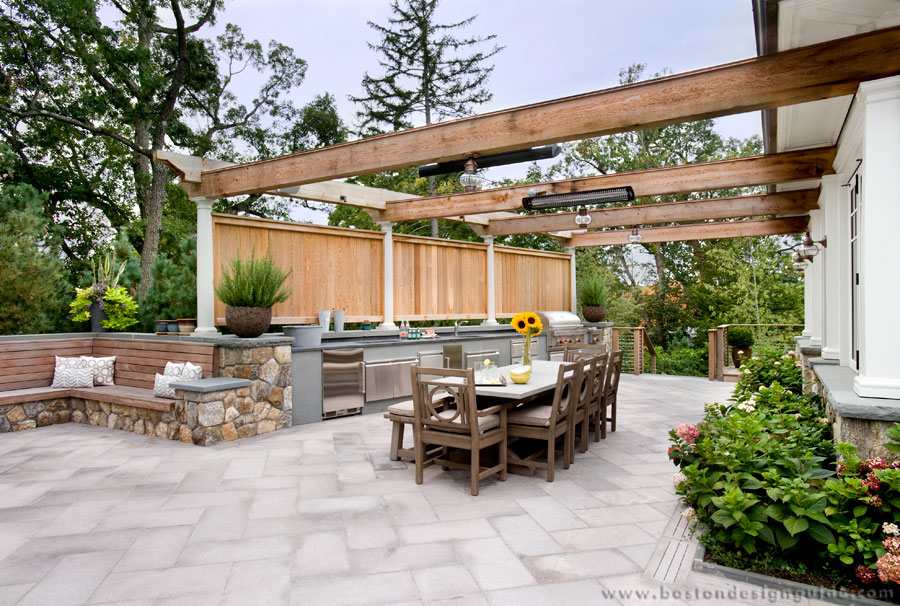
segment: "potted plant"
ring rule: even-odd
[[[589,322],[601,322],[605,320],[607,312],[608,296],[608,291],[605,283],[601,278],[594,276],[587,276],[580,281],[578,287],[578,293],[582,308],[582,313],[585,320]]]
[[[291,289],[284,284],[291,271],[286,272],[275,264],[269,255],[257,259],[254,249],[249,259],[233,258],[228,267],[223,268],[222,276],[215,288],[216,295],[226,306],[226,325],[236,336],[248,338],[256,337],[265,332],[271,324],[271,307],[286,300],[291,296]]]
[[[751,348],[754,343],[754,336],[750,327],[744,326],[730,326],[728,330],[726,339],[727,343],[731,348],[732,360],[736,368],[741,366],[741,358],[749,358],[753,355]]]
[[[118,281],[124,271],[126,263],[122,262],[118,269],[114,271],[111,255],[107,254],[100,262],[92,262],[93,284],[86,288],[76,288],[76,298],[70,305],[70,312],[76,322],[91,321],[91,332],[104,332],[108,330],[123,330],[137,323],[137,304],[129,292],[123,287],[118,285]]]

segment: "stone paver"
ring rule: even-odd
[[[558,466],[555,483],[546,483],[543,475],[484,480],[479,497],[470,497],[467,473],[428,467],[423,486],[415,485],[413,465],[388,460],[390,424],[377,414],[337,419],[205,448],[72,423],[0,435],[0,604],[89,604],[122,603],[141,605],[317,604],[553,605],[572,600],[591,604],[684,603],[664,591],[729,589],[728,581],[690,574],[683,585],[662,585],[643,574],[677,504],[670,477],[675,470],[666,460],[667,431],[678,423],[699,421],[704,402],[727,399],[732,386],[703,379],[644,375],[621,378],[618,431],[589,447],[567,471]]]

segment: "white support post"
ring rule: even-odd
[[[806,288],[811,292],[810,311],[810,318],[805,324],[811,330],[810,345],[822,347],[823,341],[823,287],[824,275],[823,268],[824,264],[817,254],[808,265],[805,271]],[[809,230],[811,234],[822,234],[822,210],[814,210],[810,212]]]
[[[495,300],[495,287],[494,244],[494,236],[482,236],[483,241],[488,245],[487,252],[486,268],[487,292],[487,319],[481,324],[484,326],[497,326]]]
[[[384,305],[384,315],[383,322],[376,328],[379,330],[396,330],[397,326],[394,322],[394,292],[393,281],[394,275],[392,229],[394,224],[391,222],[379,222],[379,225],[385,234],[384,239],[384,267],[383,271]]]
[[[192,200],[197,204],[197,272],[196,276],[197,300],[197,328],[192,332],[193,336],[221,336],[215,325],[214,263],[213,244],[213,233],[211,211],[213,200],[205,198],[196,198]]]
[[[824,220],[823,233],[812,233],[814,240],[820,240],[825,236],[827,246],[821,247],[816,262],[821,263],[824,275],[823,317],[824,327],[822,358],[839,360],[842,346],[841,331],[841,319],[843,312],[841,305],[841,294],[842,282],[840,273],[841,269],[840,248],[842,218],[840,200],[842,175],[824,175],[821,180],[821,189],[819,204]]]
[[[900,296],[896,249],[897,229],[900,224],[900,181],[897,170],[900,165],[900,75],[860,84],[857,100],[864,109],[862,172],[859,249],[860,255],[859,316],[859,373],[854,381],[854,391],[861,397],[900,399],[900,367],[896,348],[900,342],[900,323],[896,319],[896,309]]]
[[[566,247],[566,251],[570,254],[570,289],[571,311],[576,314],[578,313],[577,304],[576,266],[576,247]]]

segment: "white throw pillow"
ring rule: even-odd
[[[109,386],[114,385],[114,368],[116,356],[106,357],[98,357],[82,356],[81,359],[86,367],[91,369],[93,373],[94,385],[105,385]]]
[[[164,371],[163,375],[173,377],[180,377],[184,370],[185,364],[181,363],[167,362]]]
[[[54,378],[51,387],[56,388],[80,388],[93,387],[94,374],[90,368],[57,368],[54,373]]]
[[[179,381],[179,377],[163,375],[157,373],[155,376],[154,387],[154,397],[170,398],[175,399],[175,390],[170,387],[170,382],[174,383]]]
[[[202,368],[200,365],[196,365],[189,362],[184,363],[184,368],[181,374],[181,379],[185,381],[198,380],[202,378]]]
[[[81,357],[67,357],[55,356],[55,371],[63,369],[71,369],[84,368],[85,364]]]

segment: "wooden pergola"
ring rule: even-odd
[[[231,165],[166,153],[156,155],[181,175],[181,184],[198,204],[198,251],[203,244],[211,200],[242,194],[269,193],[362,207],[386,230],[399,221],[441,218],[466,221],[490,243],[494,236],[527,233],[550,233],[568,248],[626,243],[631,226],[665,225],[640,229],[644,242],[726,238],[797,233],[806,229],[809,211],[817,208],[818,178],[833,173],[834,147],[809,149],[735,159],[430,197],[416,197],[334,181],[345,177],[504,152],[536,146],[779,107],[856,93],[859,83],[900,74],[900,26],[728,64],[628,85],[393,133],[251,163]],[[529,188],[552,195],[629,185],[638,197],[693,193],[719,189],[786,184],[801,181],[806,186],[798,191],[593,210],[590,230],[575,230],[574,212],[523,216],[509,212],[520,208]],[[211,267],[202,268],[198,253],[198,291],[202,281],[212,291]]]

